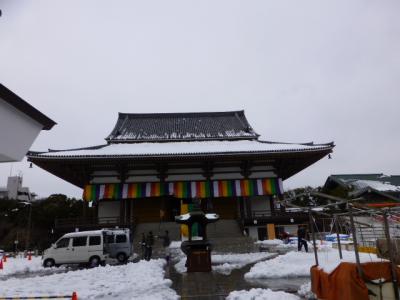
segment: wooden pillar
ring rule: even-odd
[[[270,223],[272,224],[267,224],[267,231],[268,239],[271,240],[276,238],[275,228],[275,224]]]

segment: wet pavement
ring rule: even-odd
[[[282,278],[276,279],[270,279],[248,280],[244,279],[244,274],[248,272],[252,265],[249,265],[240,269],[233,270],[230,275],[224,275],[216,272],[204,273],[179,273],[175,270],[173,262],[166,269],[166,277],[172,280],[172,287],[181,297],[181,299],[199,299],[203,300],[214,299],[225,299],[231,291],[255,288],[269,288],[273,290],[278,290],[292,293],[296,293],[300,286],[306,282],[311,281],[309,277]]]

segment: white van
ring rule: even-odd
[[[107,232],[103,230],[97,230],[95,231],[87,231],[68,233],[63,236],[51,247],[44,251],[43,258],[43,267],[49,267],[58,266],[64,264],[88,264],[91,266],[97,266],[100,264],[104,264],[106,259],[108,256],[105,243]]]

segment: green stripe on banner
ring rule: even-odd
[[[232,185],[233,181],[231,180],[230,179],[227,183],[228,196],[231,196],[229,197],[233,196],[233,192]]]
[[[274,196],[276,194],[277,188],[277,179],[272,179],[271,177],[270,181],[271,179],[271,192]]]
[[[96,195],[96,185],[93,185],[91,188],[91,200],[95,200],[98,199],[98,195]]]
[[[249,191],[250,195],[254,195],[254,187],[255,181],[253,180],[249,180]]]
[[[206,193],[205,191],[206,197],[211,197],[211,194],[210,181],[207,180],[205,183],[205,187]]]

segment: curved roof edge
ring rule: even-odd
[[[53,126],[58,124],[45,115],[34,107],[24,100],[0,83],[0,100],[4,101],[26,115],[32,119],[39,123],[43,126],[42,130],[50,130]]]

